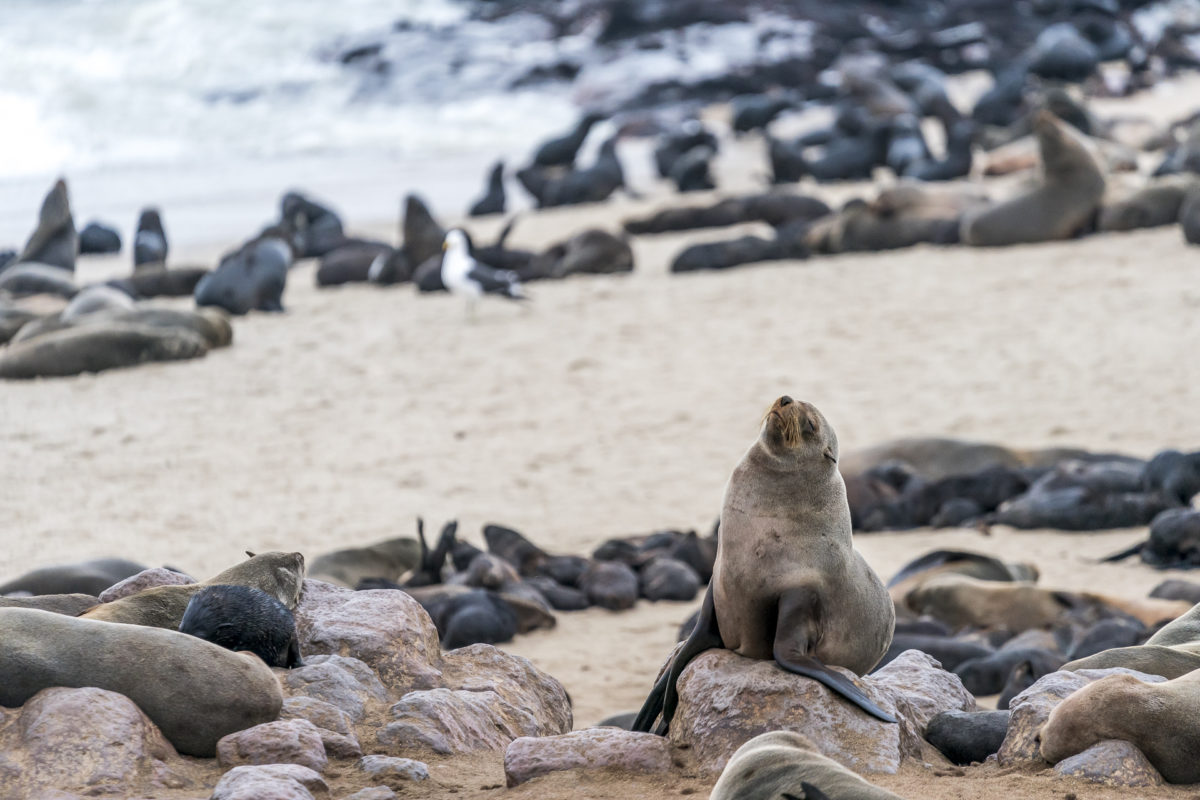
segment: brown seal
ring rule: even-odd
[[[1034,124],[1043,166],[1043,179],[1036,188],[976,213],[964,217],[961,229],[962,243],[978,246],[997,246],[1067,239],[1079,232],[1090,220],[1103,197],[1106,185],[1103,170],[1082,136],[1047,110],[1037,113]]]
[[[203,339],[190,331],[177,328],[153,328],[149,326],[114,322],[51,331],[9,346],[0,358],[0,378],[17,379],[74,375],[136,365],[147,362],[180,360],[201,357],[206,354],[208,348]]]
[[[755,737],[740,747],[731,758],[713,789],[709,800],[774,800],[778,798],[853,798],[857,800],[903,800],[898,795],[873,785],[835,761],[821,754],[816,746],[806,737],[790,731],[772,731]]]
[[[308,573],[311,578],[354,589],[365,579],[378,578],[398,582],[403,575],[420,563],[420,544],[414,537],[397,537],[362,547],[342,549],[318,556],[309,567]]]
[[[304,556],[299,553],[270,552],[257,555],[248,553],[250,558],[201,583],[182,585],[157,586],[111,602],[102,604],[83,614],[80,618],[166,628],[178,629],[193,595],[206,586],[231,584],[256,588],[273,597],[290,610],[294,610],[298,603],[305,574]]]
[[[1123,667],[1172,679],[1200,668],[1200,605],[1196,605],[1160,629],[1142,645],[1110,649],[1065,664],[1063,670],[1097,669]]]
[[[1129,742],[1138,748],[1170,784],[1192,784],[1200,782],[1200,761],[1194,756],[1200,747],[1200,727],[1194,723],[1200,713],[1200,672],[1193,672],[1163,683],[1146,683],[1129,674],[1109,675],[1076,691],[1054,709],[1039,734],[1041,755],[1048,762],[1057,763],[1104,740],[1115,739]]]
[[[723,647],[750,658],[772,659],[787,671],[817,680],[878,718],[895,722],[849,679],[825,665],[837,665],[863,675],[877,664],[890,646],[895,619],[895,608],[881,580],[852,546],[850,513],[844,484],[837,468],[838,444],[834,429],[815,407],[783,395],[769,408],[759,436],[734,470],[726,486],[713,576],[695,629],[656,684],[641,711],[634,729],[648,731],[661,710],[659,733],[666,733],[677,704],[676,683],[691,658],[708,648]]]

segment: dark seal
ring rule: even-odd
[[[287,607],[263,591],[248,586],[219,584],[201,589],[191,597],[180,624],[180,631],[234,651],[250,651],[260,657],[268,666],[288,668],[303,666],[299,648],[294,617]]]

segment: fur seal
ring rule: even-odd
[[[178,629],[192,596],[206,586],[231,584],[255,588],[265,592],[293,611],[299,600],[305,573],[304,556],[299,553],[270,552],[256,555],[236,565],[201,583],[184,585],[157,586],[101,605],[80,616],[95,620],[173,629]]]
[[[346,242],[342,221],[334,211],[298,192],[293,191],[285,193],[280,202],[282,227],[292,234],[298,258],[321,257]]]
[[[606,118],[603,114],[593,111],[587,113],[581,118],[572,131],[564,135],[547,140],[538,147],[534,154],[532,165],[540,167],[570,167],[574,165],[576,156],[593,126]]]
[[[1194,756],[1200,745],[1200,728],[1194,723],[1200,711],[1200,673],[1195,671],[1162,683],[1147,683],[1130,674],[1109,675],[1079,689],[1054,708],[1039,734],[1041,757],[1053,765],[1104,740],[1115,739],[1129,742],[1140,750],[1170,784],[1200,784],[1200,764]]]
[[[1190,244],[1200,244],[1200,189],[1195,189],[1188,193],[1181,204],[1179,220],[1185,241]]]
[[[788,97],[765,95],[742,95],[733,98],[730,102],[733,130],[739,134],[765,128],[781,113],[793,106],[793,100]]]
[[[504,174],[504,161],[499,161],[493,165],[490,171],[484,195],[471,206],[468,212],[468,216],[474,217],[505,213],[506,199],[503,180]]]
[[[124,291],[134,297],[147,299],[158,297],[183,297],[192,296],[198,283],[211,271],[206,268],[196,267],[168,268],[151,265],[146,265],[129,276],[108,281],[109,285]]]
[[[261,660],[232,652],[176,631],[118,625],[31,609],[1,608],[0,621],[0,706],[17,708],[42,689],[56,686],[101,688],[128,696],[158,727],[180,753],[211,759],[215,754],[217,740],[231,733],[278,719],[283,700],[278,679]]]
[[[657,174],[662,178],[668,178],[677,160],[697,147],[708,146],[714,153],[720,148],[716,136],[697,120],[685,120],[679,129],[660,137],[655,147],[654,158]]]
[[[1141,645],[1114,648],[1083,658],[1078,658],[1064,665],[1063,669],[1070,670],[1116,667],[1123,667],[1170,678],[1174,678],[1200,668],[1200,605],[1196,605],[1164,626]]]
[[[986,711],[971,711],[951,710],[939,713],[930,721],[924,733],[924,738],[950,760],[954,764],[963,766],[983,762],[991,755],[998,751],[1007,733],[1011,714],[1008,710]]]
[[[623,226],[626,232],[632,234],[648,234],[728,226],[746,222],[764,222],[776,228],[791,222],[811,222],[832,213],[830,207],[816,197],[779,193],[768,193],[725,199],[709,206],[668,208],[646,217],[625,220]]]
[[[383,265],[394,250],[391,246],[381,244],[355,243],[336,248],[321,256],[315,275],[315,280],[318,287],[343,285],[347,283],[366,282],[370,280],[373,270],[377,274],[383,269]]]
[[[74,282],[73,272],[63,268],[37,263],[20,263],[9,267],[0,273],[0,291],[16,297],[40,294],[50,294],[69,299],[75,296],[80,289]]]
[[[78,251],[78,238],[72,217],[66,183],[59,178],[44,199],[39,214],[38,224],[17,259],[17,263],[29,262],[42,264],[73,272]]]
[[[440,258],[443,252],[442,247],[447,231],[438,224],[425,203],[416,194],[408,194],[405,199],[402,225],[403,243],[402,248],[407,262],[414,270],[432,258]]]
[[[197,306],[216,306],[236,315],[245,314],[252,310],[283,312],[282,299],[288,272],[293,260],[292,246],[280,233],[269,231],[222,258],[216,270],[203,277],[196,285],[194,295]]]
[[[12,340],[14,344],[45,335],[58,330],[115,324],[131,325],[167,331],[175,330],[189,331],[201,337],[209,349],[227,346],[232,342],[232,328],[224,312],[214,308],[203,308],[193,311],[160,307],[136,307],[128,310],[117,309],[113,310],[104,309],[67,321],[58,316],[45,317],[34,323],[25,325]]]
[[[1034,118],[1034,132],[1037,138],[1043,166],[1043,179],[1037,188],[963,218],[960,239],[966,244],[976,246],[997,246],[1067,239],[1079,232],[1090,220],[1103,197],[1106,185],[1103,170],[1081,134],[1048,111],[1041,111]]]
[[[78,293],[67,305],[60,314],[60,319],[66,323],[70,323],[84,316],[97,313],[132,310],[134,306],[134,302],[130,295],[118,289],[104,285],[95,285],[87,287]]]
[[[358,548],[346,548],[321,555],[314,559],[308,569],[308,577],[353,589],[363,580],[369,578],[381,578],[397,582],[402,575],[417,566],[420,560],[420,544],[414,537],[396,537]]]
[[[119,233],[114,228],[92,220],[79,233],[79,254],[110,254],[119,253],[122,245]]]
[[[170,361],[202,357],[208,349],[203,339],[190,331],[119,323],[78,326],[41,335],[8,347],[0,356],[0,378],[13,379],[72,376],[87,372],[97,372],[149,362]]]
[[[191,596],[180,624],[180,632],[200,638],[230,650],[253,652],[270,667],[290,668],[303,666],[293,613],[277,599],[258,589],[240,585],[218,584],[203,587]]]
[[[1103,232],[1124,231],[1170,225],[1180,220],[1180,211],[1188,192],[1198,185],[1194,180],[1171,178],[1166,178],[1152,182],[1135,192],[1118,200],[1104,204],[1098,216],[1097,230]]]
[[[904,800],[896,794],[875,786],[835,761],[821,754],[818,749],[808,738],[790,731],[773,731],[756,736],[736,750],[712,790],[709,800],[775,800],[782,798],[849,800]]]
[[[47,594],[28,597],[8,597],[0,596],[0,608],[26,608],[43,610],[75,617],[100,603],[96,596],[80,593],[69,594]]]
[[[137,223],[134,241],[133,256],[134,270],[164,268],[169,251],[169,247],[159,210],[151,207],[142,210]]]
[[[666,733],[677,704],[676,683],[688,662],[703,650],[722,646],[749,658],[774,659],[783,669],[819,681],[874,716],[889,722],[896,722],[847,678],[825,665],[838,665],[862,675],[872,669],[889,649],[895,621],[895,607],[882,582],[853,546],[849,511],[843,482],[837,468],[838,442],[833,428],[815,407],[783,395],[769,409],[759,435],[734,470],[725,489],[714,572],[696,628],[659,679],[640,712],[636,729],[647,732],[661,711],[663,721],[657,732]]]
[[[618,188],[625,187],[624,173],[616,151],[617,136],[613,135],[602,144],[592,166],[585,168],[573,169],[560,176],[540,168],[530,167],[517,172],[518,180],[536,201],[539,208],[545,208],[606,201]]]
[[[98,595],[111,586],[146,569],[144,565],[129,560],[112,558],[43,567],[33,570],[0,585],[0,595],[19,592],[27,592],[33,595],[73,594]]]

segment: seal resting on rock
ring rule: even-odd
[[[961,242],[975,246],[997,246],[1067,239],[1079,232],[1089,221],[1102,200],[1106,186],[1104,173],[1080,134],[1047,111],[1037,113],[1033,124],[1045,173],[1041,184],[1032,190],[964,218],[961,229]]]
[[[904,800],[891,792],[875,786],[821,753],[808,738],[790,731],[772,731],[755,737],[739,748],[729,761],[713,789],[710,800],[775,800],[779,798],[807,798],[817,800],[823,798],[863,800]]]
[[[133,700],[182,754],[208,758],[215,756],[217,741],[225,735],[277,719],[283,702],[279,682],[269,668],[256,658],[240,655],[176,631],[120,625],[31,609],[0,607],[0,706],[16,708],[46,687],[95,687],[123,694]]]
[[[1140,750],[1170,784],[1192,784],[1200,782],[1200,762],[1194,756],[1200,746],[1200,727],[1194,723],[1200,711],[1200,672],[1194,671],[1164,683],[1150,684],[1128,674],[1109,675],[1076,691],[1054,709],[1039,734],[1041,755],[1045,761],[1053,764],[1085,750],[1103,740],[1115,739],[1130,742]]]
[[[787,671],[817,680],[874,716],[892,723],[896,720],[873,703],[852,681],[825,665],[843,666],[861,675],[871,670],[889,649],[895,622],[895,608],[882,582],[852,545],[850,515],[844,483],[838,470],[838,440],[832,427],[813,405],[782,396],[769,408],[759,436],[734,470],[726,486],[713,576],[696,627],[655,685],[640,712],[634,730],[648,731],[661,711],[660,735],[666,733],[678,702],[676,684],[687,664],[699,653],[711,648],[726,648],[749,658],[772,659]]]
[[[249,554],[250,558],[202,583],[183,585],[157,586],[111,602],[102,604],[84,614],[81,618],[173,629],[178,630],[192,596],[206,586],[231,584],[252,587],[265,592],[290,609],[295,609],[301,592],[305,571],[304,556],[299,553],[270,552],[257,555]]]
[[[269,666],[287,668],[303,666],[297,637],[295,620],[291,611],[278,600],[262,591],[248,586],[219,584],[205,587],[193,594],[187,606],[179,628],[180,632],[200,638],[230,650],[253,652]]]

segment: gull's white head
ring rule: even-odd
[[[443,250],[448,252],[452,250],[457,253],[464,253],[468,251],[467,239],[463,231],[459,229],[453,229],[446,233],[443,244]]]

